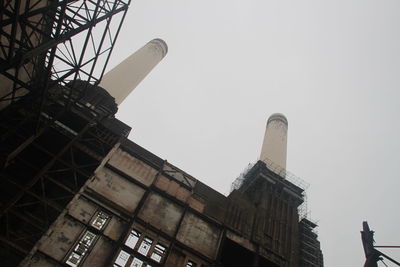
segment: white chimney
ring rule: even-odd
[[[277,167],[284,170],[286,169],[287,142],[288,121],[284,115],[279,113],[275,113],[269,117],[266,127],[262,149],[260,157],[260,160],[266,163],[268,167],[272,167],[273,171]],[[281,170],[276,170],[279,172]]]
[[[116,102],[119,106],[124,100],[136,87],[158,63],[164,58],[168,51],[167,43],[160,39],[154,39],[138,50],[104,75],[100,84],[99,85],[110,93],[114,97]]]

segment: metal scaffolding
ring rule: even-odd
[[[8,104],[16,101],[29,92],[34,92],[39,95],[45,100],[49,89],[59,84],[65,85],[76,80],[83,80],[93,84],[98,84],[103,74],[131,0],[83,0],[79,1],[73,0],[4,0],[0,9],[0,77],[2,84],[0,91],[0,108]]]
[[[4,266],[16,266],[28,253],[79,190],[92,175],[103,159],[120,139],[126,137],[130,128],[111,118],[104,117],[100,120],[87,108],[77,104],[67,111],[59,118],[40,131],[40,135],[35,134],[36,117],[32,116],[22,119],[23,123],[15,124],[15,119],[30,113],[28,108],[23,108],[19,105],[11,105],[0,113],[1,131],[10,133],[9,129],[13,129],[12,134],[5,135],[0,146],[3,154],[9,155],[3,165],[0,174],[0,254],[4,260]],[[51,110],[47,108],[41,115],[40,119],[52,121],[53,113],[57,114],[58,109],[63,111],[64,107],[61,103],[57,105],[52,104]],[[25,98],[18,102],[25,102]]]
[[[310,212],[308,208],[307,194],[306,191],[309,187],[309,183],[292,173],[288,171],[284,168],[278,165],[268,158],[264,158],[262,161],[266,164],[267,168],[284,179],[290,182],[300,188],[304,190],[302,194],[303,202],[298,208],[299,216],[299,221],[305,218],[310,219]],[[231,185],[230,193],[231,191],[239,189],[245,181],[249,172],[253,167],[257,163],[249,163]]]
[[[1,0],[0,5],[0,193],[0,254],[4,261],[3,266],[15,266],[22,260],[81,187],[90,177],[105,156],[121,137],[126,137],[131,128],[110,118],[114,115],[117,109],[112,97],[95,86],[100,82],[131,0]]]

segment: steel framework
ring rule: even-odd
[[[74,196],[92,175],[103,159],[119,140],[126,137],[129,131],[129,127],[112,118],[103,115],[101,119],[81,103],[86,103],[78,101],[78,105],[74,105],[59,118],[43,130],[39,136],[34,135],[34,127],[36,123],[36,116],[29,116],[16,126],[14,119],[30,113],[29,109],[20,105],[11,105],[0,113],[1,129],[14,128],[13,134],[8,135],[2,144],[2,150],[13,150],[15,146],[21,143],[27,143],[2,169],[0,175],[0,254],[4,260],[4,266],[14,266],[28,254],[31,249]],[[57,105],[53,104],[41,114],[41,120],[52,120],[52,114],[56,114],[65,107],[60,103]],[[25,98],[19,102],[26,102]]]
[[[34,92],[39,95],[45,100],[47,95],[48,89],[57,84],[67,84],[78,79],[87,81],[92,84],[98,84],[103,74],[131,0],[2,0],[0,10],[0,76],[2,84],[0,99],[0,107],[16,101],[29,92]]]
[[[119,139],[127,136],[130,128],[111,118],[116,111],[116,105],[108,94],[95,87],[100,81],[112,51],[131,0],[0,0],[0,193],[0,253],[4,266],[15,266],[22,260],[85,182],[89,178],[105,156]]]

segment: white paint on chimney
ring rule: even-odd
[[[158,63],[164,58],[168,51],[167,43],[160,39],[154,39],[138,50],[104,75],[100,84],[100,86],[107,90],[115,99],[115,100],[118,105],[124,101],[124,100],[136,87]]]
[[[280,167],[282,169],[286,169],[287,145],[287,140],[288,122],[285,116],[279,113],[275,113],[269,117],[267,122],[265,134],[260,157],[260,160],[265,162],[269,167],[275,167],[272,169],[276,169],[276,167]]]

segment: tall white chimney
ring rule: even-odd
[[[100,84],[99,85],[110,93],[114,97],[116,102],[119,106],[124,100],[136,87],[158,63],[164,58],[168,51],[167,43],[160,39],[154,39],[138,50],[104,75]]]
[[[288,121],[285,116],[279,113],[275,113],[269,117],[266,127],[263,144],[260,157],[260,160],[265,162],[268,167],[281,167],[284,171],[286,168],[287,142]]]

